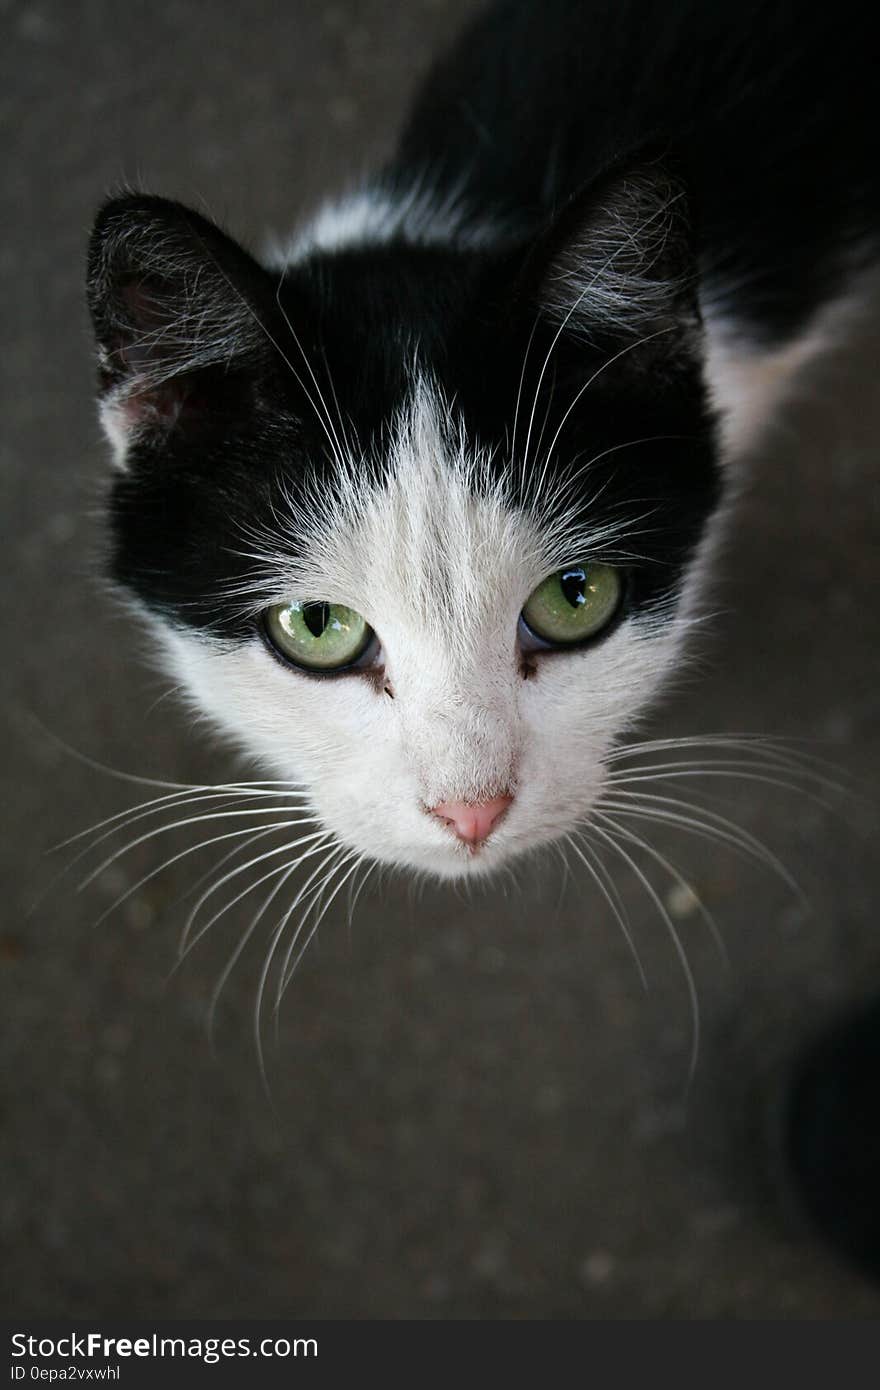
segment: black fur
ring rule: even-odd
[[[877,20],[875,7],[860,0],[821,6],[766,0],[508,0],[487,10],[436,69],[421,94],[387,178],[407,185],[414,169],[423,169],[431,186],[528,231],[542,226],[610,165],[651,142],[666,148],[685,178],[696,229],[698,264],[738,320],[767,341],[792,333],[856,265],[876,256],[880,203],[880,135],[876,97]]]
[[[720,492],[716,431],[704,389],[699,298],[708,294],[756,342],[782,341],[871,254],[877,219],[876,137],[870,93],[871,33],[866,11],[847,0],[825,19],[790,4],[628,1],[509,0],[478,20],[429,79],[381,186],[404,197],[414,186],[462,209],[462,233],[439,245],[392,241],[314,255],[283,274],[267,271],[203,218],[175,204],[135,195],[111,201],[97,219],[89,260],[89,300],[102,357],[102,390],[126,390],[132,442],[110,501],[113,576],[168,619],[243,638],[253,626],[222,593],[247,571],[241,524],[269,529],[281,489],[335,466],[332,446],[313,406],[314,374],[367,468],[381,468],[389,424],[411,393],[414,367],[434,381],[473,441],[505,468],[525,434],[510,435],[524,360],[523,401],[530,412],[542,364],[558,334],[534,413],[549,442],[584,382],[599,373],[566,422],[550,466],[557,476],[604,453],[585,474],[582,497],[595,523],[635,515],[630,602],[656,610],[675,590]],[[571,270],[581,264],[584,284],[602,285],[603,265],[630,271],[645,291],[628,314],[591,313],[591,297],[571,298]]]

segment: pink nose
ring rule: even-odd
[[[459,801],[442,802],[431,808],[431,814],[448,824],[458,838],[473,848],[483,843],[513,801],[513,797],[507,793],[478,803]]]

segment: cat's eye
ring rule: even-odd
[[[366,654],[374,639],[373,631],[362,616],[346,606],[323,601],[296,601],[267,608],[263,616],[264,631],[275,649],[288,661],[307,670],[329,673],[353,666]]]
[[[608,564],[586,562],[571,565],[557,571],[544,580],[532,593],[522,611],[522,621],[529,633],[544,643],[556,646],[572,645],[597,635],[612,621],[619,609],[623,592],[623,584],[620,571]]]

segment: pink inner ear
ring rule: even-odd
[[[184,401],[185,391],[182,384],[176,389],[167,382],[162,385],[152,388],[134,389],[126,393],[120,404],[122,412],[124,425],[129,428],[136,426],[148,417],[164,424],[173,424],[179,416]]]
[[[154,354],[159,350],[172,322],[169,304],[169,288],[165,282],[154,277],[146,277],[126,283],[120,290],[120,300],[124,317],[118,328],[115,352],[128,375],[146,371]]]
[[[163,280],[154,276],[145,276],[135,280],[131,280],[121,287],[120,297],[131,325],[148,329],[157,327],[168,318],[168,299],[173,289]]]

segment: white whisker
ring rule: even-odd
[[[541,318],[535,317],[526,345],[518,384],[510,443],[510,454],[512,458],[517,459],[516,442],[520,408],[526,369],[536,331]],[[524,470],[521,475],[520,487],[524,489],[525,479]],[[525,453],[522,457],[522,464],[525,465]]]
[[[523,477],[527,464],[533,423],[541,389],[550,359],[565,329],[589,294],[613,265],[618,256],[628,249],[624,242],[617,246],[601,265],[596,269],[592,277],[572,303],[562,318],[552,339],[537,379],[523,455]],[[629,346],[604,363],[593,375],[578,395],[577,400],[604,369],[625,353],[655,335],[649,336]],[[643,222],[637,233],[628,239],[634,242],[636,234],[641,236],[659,216],[666,214],[673,198],[663,209],[655,209]],[[659,332],[668,332],[672,329],[664,329]]]
[[[97,927],[146,884],[178,862],[192,854],[216,844],[251,833],[249,827],[221,834],[187,847],[161,862],[120,895],[93,923]],[[264,828],[268,830],[290,829],[295,822],[283,821]]]
[[[298,966],[335,898],[363,862],[363,856],[357,855],[346,873],[341,876],[321,906],[303,945],[290,966],[286,956],[279,978],[280,982],[274,1006],[274,1012],[277,1016],[285,993],[291,982]],[[344,859],[335,866],[321,888],[322,894],[329,885],[331,876],[337,873],[351,861]]]
[[[284,359],[300,385],[315,412],[327,438],[331,445],[331,452],[337,463],[344,468],[346,457],[330,415],[329,408],[321,390],[310,361],[296,332],[281,302],[280,298],[287,267],[284,266],[276,290],[275,298],[276,304],[306,367],[318,397],[323,413],[318,408],[295,369],[285,355]]]
[[[695,1074],[699,1051],[700,1037],[700,1012],[695,980],[682,941],[668,912],[650,881],[635,860],[620,844],[614,835],[602,827],[594,824],[592,828],[624,861],[633,873],[656,908],[666,928],[683,971],[690,1005],[692,1025],[692,1039],[689,1059],[687,1088],[689,1088]]]
[[[275,952],[290,919],[299,904],[312,884],[325,870],[327,865],[336,854],[344,853],[338,845],[331,844],[324,857],[303,883],[289,906],[283,915],[271,939],[258,982],[254,1007],[253,1022],[254,1037],[261,1079],[268,1095],[271,1097],[268,1085],[262,1039],[262,1003],[265,990]]]
[[[362,855],[361,864],[366,864],[366,871],[358,884],[356,877],[352,882],[349,891],[347,909],[347,924],[350,933],[352,926],[353,918],[357,903],[372,873],[376,866],[375,861],[369,861]]]
[[[310,855],[304,855],[284,867],[283,875],[270,891],[231,954],[214,988],[209,1006],[208,1023],[209,1036],[213,1038],[214,1022],[217,1008],[225,986],[259,923],[275,898],[300,865]],[[326,847],[326,840],[324,845],[313,847],[309,854],[314,854]],[[331,838],[328,831],[326,839]]]
[[[669,859],[664,856],[648,841],[631,830],[622,826],[610,816],[602,816],[603,821],[612,827],[616,834],[620,835],[629,843],[641,849],[658,863],[683,890],[691,896],[712,937],[724,965],[729,968],[730,961],[725,942],[716,921],[693,886]]]
[[[314,843],[325,835],[326,831],[317,831],[296,840],[280,845],[255,857],[223,875],[204,891],[190,912],[182,933],[178,949],[178,956],[181,960],[188,952],[188,944],[190,935],[201,910],[206,903],[230,881],[265,860],[287,852],[291,849]],[[216,915],[196,933],[191,945],[197,943],[217,919]],[[232,899],[233,903],[239,899]]]
[[[177,903],[182,903],[193,896],[228,863],[237,856],[247,851],[251,845],[275,831],[277,828],[274,824],[256,832],[233,847],[224,854],[203,873],[177,898]]]
[[[284,881],[295,868],[308,856],[304,855],[292,863],[287,861],[280,865],[276,865],[252,882],[226,902],[222,906],[188,941],[182,939],[179,944],[177,958],[168,978],[173,978],[188,957],[211,928],[215,924],[240,901],[267,882],[284,874]],[[301,841],[292,841],[278,847],[277,853],[287,852],[300,846]],[[242,867],[242,871],[271,856],[266,855]]]
[[[201,793],[191,796],[178,795],[178,799],[171,805],[154,806],[150,809],[136,809],[123,819],[116,819],[116,824],[106,829],[77,853],[64,867],[58,877],[63,877],[101,844],[114,835],[128,830],[139,821],[158,815],[167,810],[178,811],[181,807],[189,805],[222,802],[227,797],[225,806],[221,806],[219,815],[240,807],[250,800],[250,796],[237,796],[233,797],[224,791],[217,793]],[[180,822],[168,822],[168,828],[172,828]],[[300,807],[292,806],[290,811],[298,811]]]
[[[184,828],[189,825],[206,823],[213,820],[226,819],[272,814],[281,815],[289,812],[291,808],[277,805],[258,809],[211,812],[204,815],[187,817],[153,829],[127,843],[105,859],[81,881],[77,888],[78,892],[82,891],[112,864],[139,846],[161,835]],[[310,823],[316,823],[318,818],[313,816],[291,816],[287,823],[291,825]]]
[[[620,815],[670,824],[691,831],[694,835],[721,843],[770,869],[805,903],[805,896],[800,886],[779,858],[756,837],[719,813],[683,800],[654,794],[619,791],[615,793],[618,801],[603,795],[597,804],[597,811],[611,810]]]
[[[624,904],[610,874],[594,847],[590,845],[583,830],[579,834],[580,845],[572,835],[565,838],[585,867],[611,908],[637,969],[644,991],[649,990],[648,981],[641,957],[635,942]]]

